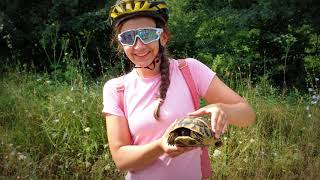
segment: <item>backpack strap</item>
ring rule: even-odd
[[[125,90],[124,81],[124,76],[121,76],[117,78],[117,82],[118,80],[116,87],[116,89],[118,93],[119,97],[119,105],[122,111],[124,112],[124,88]]]
[[[189,68],[187,62],[186,63],[185,59],[180,59],[178,60],[179,66],[179,68],[182,73],[183,76],[187,84],[192,97],[193,102],[195,110],[199,109],[199,100],[198,95],[196,91],[196,87]]]
[[[196,91],[196,87],[189,68],[187,62],[186,63],[185,59],[179,59],[178,61],[179,65],[179,69],[180,69],[187,84],[192,97],[194,106],[196,110],[199,109],[199,100],[198,95]],[[201,165],[202,179],[208,178],[212,176],[211,162],[210,161],[208,149],[207,147],[203,147],[202,149],[201,160]]]

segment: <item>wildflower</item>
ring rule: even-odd
[[[319,81],[319,78],[315,78],[315,81]]]
[[[77,112],[75,110],[71,112],[74,114]]]
[[[251,138],[250,141],[250,143],[253,143],[255,140]]]
[[[310,110],[310,106],[307,106],[306,109],[308,112]]]
[[[17,152],[13,151],[10,153],[10,156],[14,156],[16,153]]]
[[[308,114],[308,117],[311,118],[313,116],[310,114]]]
[[[110,165],[108,163],[104,168],[106,171],[111,169]]]
[[[318,96],[314,95],[313,94],[312,99],[317,100],[318,98]]]
[[[50,84],[52,82],[48,80],[44,82],[48,83],[46,84]]]
[[[86,132],[90,132],[90,128],[88,127],[83,130]]]
[[[73,91],[74,89],[72,86],[70,90]]]
[[[227,139],[227,137],[222,138],[226,141]]]
[[[85,103],[85,100],[83,100],[80,102]]]
[[[214,157],[217,157],[221,155],[222,153],[220,150],[216,149],[213,154]]]
[[[59,121],[59,119],[54,119],[53,121],[54,123],[58,123]]]
[[[37,82],[41,81],[41,78],[39,78],[36,80]]]
[[[22,160],[26,159],[26,156],[22,154],[21,153],[18,157],[18,160]]]
[[[311,103],[312,105],[317,104],[317,101],[311,101]]]
[[[107,152],[104,156],[105,160],[109,159],[109,156]]]
[[[311,92],[314,90],[312,88],[308,88],[308,91]]]
[[[86,168],[90,167],[91,165],[91,163],[86,161],[85,164]]]

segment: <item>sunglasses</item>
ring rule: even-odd
[[[163,29],[161,28],[156,28],[148,27],[146,28],[142,28],[134,29],[126,31],[123,32],[118,35],[118,39],[120,43],[124,46],[132,46],[135,44],[137,37],[145,44],[148,44],[155,41],[159,40],[160,36],[163,31]]]

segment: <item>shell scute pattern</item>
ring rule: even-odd
[[[212,146],[218,147],[222,145],[222,142],[214,137],[214,133],[206,122],[209,121],[202,117],[183,117],[185,118],[180,118],[176,120],[171,129],[169,135],[168,140],[168,144],[170,145],[185,146],[200,147],[205,146],[209,146],[214,145]]]

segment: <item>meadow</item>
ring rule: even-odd
[[[102,89],[104,82],[112,77],[107,76],[94,80],[89,80],[78,74],[68,80],[60,80],[47,73],[35,73],[21,69],[8,71],[1,76],[0,89],[0,179],[123,179],[124,173],[117,170],[112,160],[108,147],[104,120],[101,113],[102,105]],[[307,93],[302,93],[297,90],[293,90],[284,94],[266,80],[254,85],[245,79],[239,79],[231,82],[236,89],[254,108],[257,114],[257,121],[253,126],[246,128],[229,127],[228,131],[222,137],[224,145],[218,149],[210,148],[212,164],[214,172],[213,179],[318,179],[320,175],[320,131],[319,88],[316,86],[308,88]],[[320,83],[317,78],[315,82]]]

